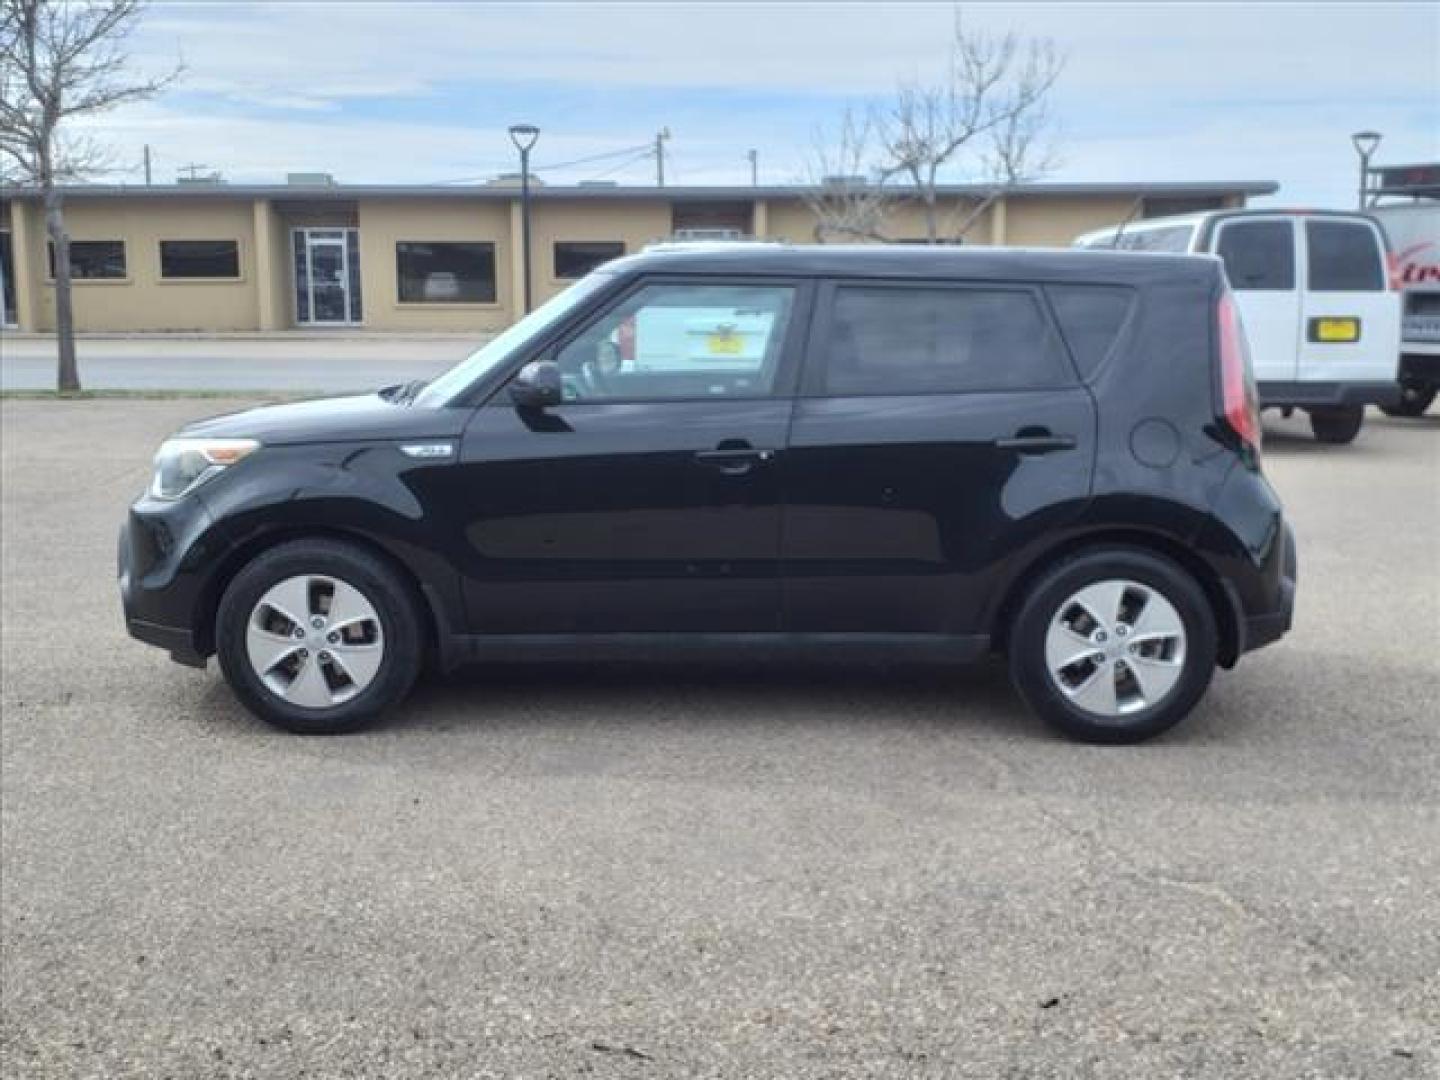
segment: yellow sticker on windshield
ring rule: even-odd
[[[708,351],[715,355],[739,355],[743,349],[743,341],[740,335],[730,330],[718,330],[710,334],[707,341]]]

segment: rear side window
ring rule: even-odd
[[[1308,252],[1308,288],[1314,291],[1384,291],[1385,285],[1380,249],[1375,232],[1368,224],[1357,221],[1310,220],[1305,223]]]
[[[1295,264],[1293,230],[1290,221],[1241,221],[1227,221],[1221,228],[1217,252],[1224,262],[1229,283],[1238,290],[1285,291],[1295,288]]]
[[[1126,287],[1094,285],[1045,286],[1063,334],[1082,377],[1087,379],[1092,376],[1112,350],[1135,301],[1135,291]]]
[[[842,286],[836,289],[828,354],[822,381],[823,391],[835,395],[945,393],[1049,387],[1074,381],[1034,294],[1020,290]]]

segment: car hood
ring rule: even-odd
[[[292,445],[327,442],[449,437],[459,436],[471,410],[461,408],[423,407],[381,392],[298,402],[255,408],[196,421],[176,434],[188,437],[252,438],[266,445]]]

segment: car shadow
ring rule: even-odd
[[[901,663],[709,661],[701,662],[490,663],[465,666],[451,673],[426,672],[405,702],[364,731],[394,740],[540,729],[552,731],[663,726],[668,731],[756,727],[798,731],[832,724],[876,731],[959,727],[1000,737],[1052,741],[1060,737],[1031,714],[1011,687],[1004,662],[994,659],[973,665],[949,666]],[[241,708],[217,673],[201,694],[195,710],[215,734],[291,737],[267,727]]]

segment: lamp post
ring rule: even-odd
[[[528,314],[532,306],[531,240],[531,225],[529,183],[529,154],[538,139],[539,128],[529,124],[517,124],[509,127],[508,132],[512,142],[519,152],[521,172],[523,299],[524,313]]]
[[[1365,210],[1368,183],[1369,161],[1382,139],[1381,133],[1367,130],[1353,133],[1351,137],[1352,143],[1360,159],[1359,208]]]

